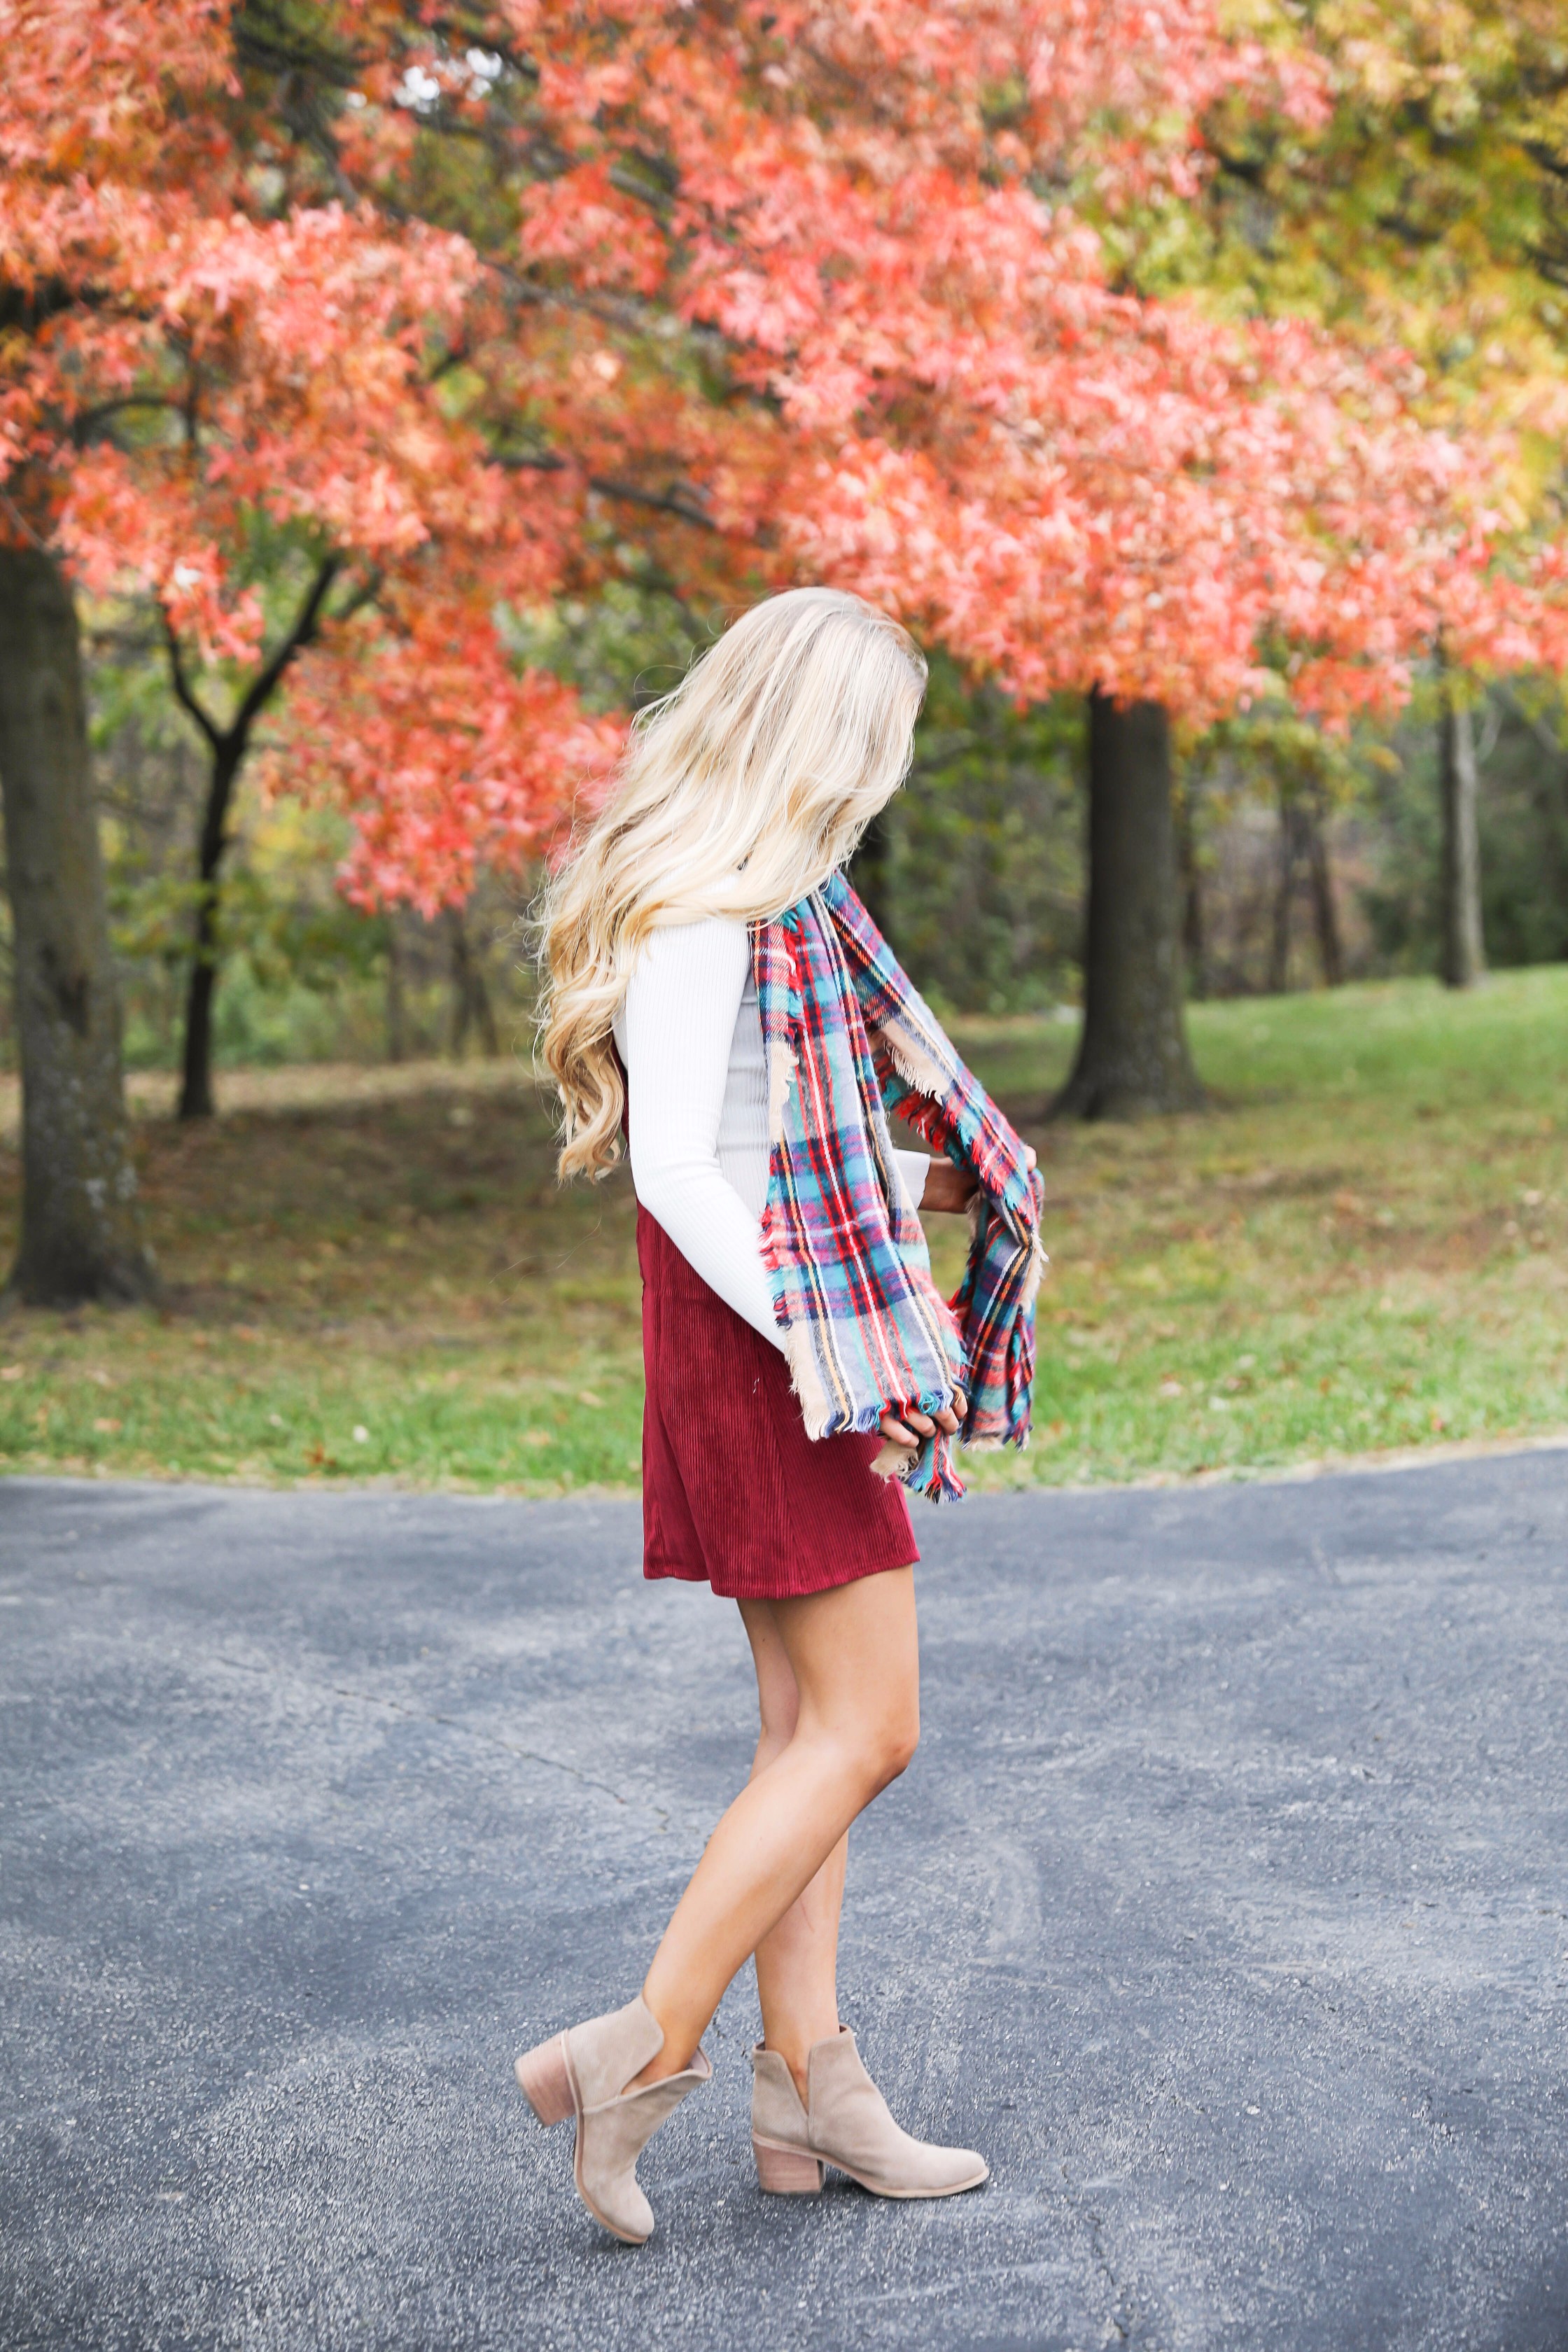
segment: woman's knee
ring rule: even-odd
[[[920,1738],[919,1706],[914,1706],[890,1716],[880,1727],[877,1748],[877,1763],[882,1787],[900,1776],[909,1767],[917,1750]]]
[[[854,1751],[858,1774],[866,1787],[868,1798],[900,1776],[908,1768],[917,1750],[921,1732],[919,1679],[898,1677],[893,1686],[861,1692],[852,1713],[839,1717],[840,1735]]]
[[[862,1803],[906,1769],[919,1744],[920,1681],[911,1579],[907,1569],[776,1606],[776,1621],[787,1646],[800,1702],[799,1734],[832,1742],[840,1764],[859,1786]]]
[[[920,1737],[919,1705],[886,1708],[859,1722],[847,1741],[853,1758],[852,1769],[865,1790],[866,1801],[906,1771],[916,1752]]]

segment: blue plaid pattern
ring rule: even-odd
[[[1022,1142],[959,1058],[847,880],[838,874],[776,920],[753,926],[752,948],[769,1080],[771,1159],[762,1236],[777,1314],[809,1435],[874,1430],[886,1411],[936,1412],[962,1387],[970,1397],[962,1441],[980,1445],[1026,1442],[1034,1367],[1034,1300],[1044,1261],[1038,1240],[1041,1181],[1028,1170]],[[951,1303],[936,1292],[921,1227],[898,1176],[887,1114],[902,1107],[911,1126],[979,1181],[966,1272]],[[905,1484],[936,1500],[963,1495],[949,1437],[939,1433],[902,1473]]]

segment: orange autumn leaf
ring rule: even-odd
[[[1142,299],[1120,280],[1107,226],[1139,203],[1189,201],[1211,169],[1204,127],[1215,106],[1323,120],[1326,68],[1284,16],[1267,38],[1234,36],[1209,0],[478,0],[457,43],[416,0],[326,0],[253,19],[213,0],[0,0],[9,72],[0,97],[3,527],[50,538],[89,587],[143,589],[207,658],[255,661],[264,627],[242,561],[257,518],[340,560],[342,594],[290,677],[270,773],[344,806],[357,829],[344,886],[364,900],[460,898],[480,861],[516,868],[540,854],[609,770],[619,730],[510,653],[505,617],[647,565],[679,594],[731,604],[797,579],[826,579],[872,597],[1021,698],[1097,686],[1207,719],[1247,700],[1282,646],[1297,699],[1334,718],[1395,696],[1439,630],[1464,660],[1527,661],[1564,608],[1556,569],[1507,577],[1500,443],[1422,421],[1420,372],[1404,352],[1358,350],[1305,320],[1211,319],[1190,302]],[[443,152],[461,150],[468,179],[443,181]]]

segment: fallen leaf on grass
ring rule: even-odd
[[[14,1381],[22,1379],[25,1373],[25,1366],[18,1363],[0,1368],[0,1381]]]
[[[1184,1392],[1184,1384],[1173,1377],[1166,1377],[1159,1384],[1157,1392],[1162,1399],[1172,1400],[1181,1397]]]
[[[109,1434],[120,1433],[123,1425],[121,1419],[110,1417],[100,1417],[94,1420],[93,1426],[96,1433]]]

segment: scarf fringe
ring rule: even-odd
[[[930,1100],[940,1101],[948,1090],[948,1076],[920,1042],[890,1023],[884,1023],[876,1036],[885,1046],[892,1064],[911,1091]]]
[[[783,1139],[784,1118],[791,1088],[797,1076],[799,1057],[788,1045],[781,1044],[777,1051],[768,1057],[767,1075],[768,1088],[767,1131],[771,1145],[776,1146]]]

